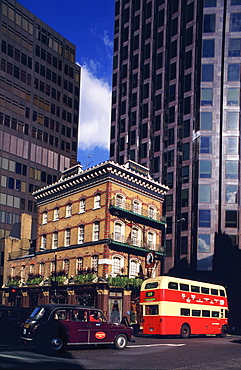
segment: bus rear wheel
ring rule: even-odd
[[[189,338],[190,334],[190,329],[189,325],[185,324],[183,324],[181,328],[180,334],[181,338],[185,339]]]
[[[224,338],[225,336],[226,338],[227,334],[228,329],[226,325],[223,325],[221,329],[221,331],[220,336]]]

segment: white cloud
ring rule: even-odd
[[[111,89],[107,83],[100,79],[94,76],[86,66],[81,67],[81,94],[80,113],[79,136],[79,147],[83,150],[98,147],[104,149],[109,149],[110,123],[111,99]]]

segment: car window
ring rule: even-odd
[[[54,316],[53,316],[55,320],[60,320],[58,321],[66,320],[67,318],[67,310],[59,309],[60,310],[55,310],[54,312]]]
[[[102,312],[100,311],[95,310],[91,310],[89,313],[89,321],[92,322],[106,322],[106,320]]]
[[[42,307],[37,307],[32,313],[30,316],[30,318],[33,318],[38,319],[42,317],[43,317],[44,313],[45,313],[45,309],[43,307],[41,308]]]
[[[83,310],[74,309],[76,310],[72,310],[71,316],[71,320],[74,321],[79,321],[83,322],[87,321],[87,311]]]

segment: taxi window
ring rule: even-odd
[[[77,310],[72,310],[71,316],[71,320],[74,321],[79,321],[83,322],[87,321],[87,311],[83,310],[81,310],[75,309]]]
[[[92,322],[106,322],[106,320],[102,312],[95,310],[91,310],[89,313],[89,321]]]
[[[42,317],[43,317],[44,313],[45,313],[45,309],[42,307],[37,307],[32,313],[30,316],[30,318],[39,319]]]
[[[57,309],[54,313],[54,319],[56,320],[63,321],[61,320],[66,320],[67,318],[67,311],[62,309],[58,310]]]

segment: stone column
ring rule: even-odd
[[[74,290],[67,290],[68,298],[68,304],[76,304],[76,294]]]
[[[42,295],[43,296],[39,297],[39,301],[38,304],[49,304],[49,291],[44,291],[43,290]]]
[[[29,307],[29,296],[27,292],[22,292],[22,307]]]

